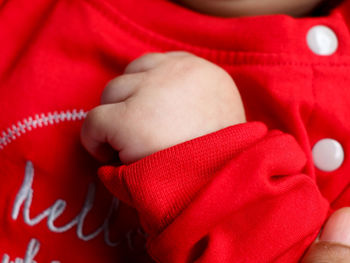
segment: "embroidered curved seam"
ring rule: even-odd
[[[19,121],[1,132],[0,133],[0,151],[4,149],[8,145],[22,135],[34,129],[65,122],[79,121],[86,118],[87,112],[81,109],[80,110],[72,109],[74,110],[69,110],[57,112],[57,111],[53,112],[49,112],[45,114],[36,114],[32,116],[25,118],[21,121]]]

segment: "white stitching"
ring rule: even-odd
[[[42,114],[35,114],[34,117],[31,116],[22,120],[17,122],[17,124],[13,124],[8,128],[0,132],[0,150],[4,149],[8,145],[22,135],[29,131],[38,127],[40,127],[57,124],[61,122],[70,121],[74,121],[81,120],[85,118],[88,113],[81,109],[80,110],[72,109],[74,110],[69,110],[57,112],[58,111],[52,112],[54,113],[49,112],[46,114],[40,113]]]
[[[1,262],[4,263],[37,263],[36,259],[35,261],[34,259],[39,252],[40,248],[40,243],[37,239],[33,238],[34,239],[31,239],[27,247],[24,258],[16,258],[12,261],[11,262],[10,257],[8,254],[4,254]],[[54,260],[55,261],[51,261],[51,263],[60,263],[60,261]]]
[[[95,194],[95,185],[90,183],[83,207],[79,214],[71,221],[65,225],[59,227],[55,226],[54,222],[64,211],[67,205],[66,200],[59,199],[51,206],[33,218],[30,217],[30,210],[32,203],[34,192],[32,186],[34,178],[34,167],[32,162],[27,161],[25,169],[25,175],[21,187],[16,196],[12,212],[12,219],[17,221],[22,205],[23,207],[22,213],[23,215],[23,219],[26,224],[30,226],[34,226],[38,224],[46,218],[47,218],[47,226],[49,230],[55,233],[62,233],[67,231],[75,226],[77,227],[76,232],[78,238],[85,241],[92,240],[102,232],[104,232],[104,238],[107,245],[112,247],[117,246],[121,243],[121,241],[113,242],[110,240],[109,235],[110,222],[113,212],[119,210],[119,200],[114,197],[107,216],[102,225],[92,233],[86,235],[83,232],[83,228],[87,214],[89,213],[93,206]]]

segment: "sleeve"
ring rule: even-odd
[[[113,194],[137,209],[142,226],[149,235],[147,246],[149,254],[158,262],[285,262],[297,262],[316,237],[328,214],[329,204],[321,195],[314,180],[308,175],[303,173],[306,162],[305,154],[292,136],[278,131],[269,131],[263,123],[254,122],[233,126],[205,136],[180,144],[147,157],[131,165],[117,167],[107,166],[99,168],[99,176]]]

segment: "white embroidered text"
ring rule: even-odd
[[[31,239],[31,240],[28,245],[24,258],[16,258],[12,261],[11,262],[10,257],[8,254],[4,254],[1,262],[4,263],[36,263],[38,262],[34,260],[40,249],[40,242],[36,239]],[[56,261],[51,261],[51,263],[59,263],[61,262],[54,260]]]
[[[50,231],[57,233],[63,233],[76,226],[76,233],[78,238],[85,241],[88,241],[93,239],[103,232],[105,243],[109,246],[117,246],[120,242],[114,242],[110,241],[109,234],[110,220],[114,210],[117,210],[119,206],[119,200],[114,197],[107,216],[102,225],[93,232],[88,234],[84,234],[83,231],[84,222],[88,213],[89,213],[93,206],[95,194],[95,185],[90,183],[83,207],[78,215],[71,221],[65,225],[61,226],[56,226],[55,221],[64,211],[67,205],[66,200],[58,199],[53,205],[42,212],[35,217],[31,218],[30,211],[34,192],[32,186],[34,178],[34,168],[32,162],[28,161],[25,168],[25,176],[21,187],[16,196],[12,212],[12,219],[17,220],[22,206],[23,219],[26,224],[30,226],[35,226],[47,217],[47,226]]]

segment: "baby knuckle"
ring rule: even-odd
[[[187,51],[172,51],[168,52],[165,54],[171,57],[177,57],[190,56],[195,57],[195,55]]]
[[[116,77],[108,82],[105,88],[105,90],[108,89],[116,87],[114,86],[119,86],[119,85],[122,80],[124,75],[119,75],[121,76]]]
[[[184,64],[195,65],[193,64],[201,65],[202,61],[202,59],[198,57],[191,54],[189,54],[185,56],[180,56],[176,58],[182,63]]]
[[[139,60],[152,59],[156,57],[163,56],[164,56],[164,54],[160,52],[151,52],[144,54],[137,59],[136,60],[136,61]]]
[[[83,141],[87,141],[90,138],[96,138],[97,128],[101,126],[99,124],[100,114],[100,110],[98,107],[89,111],[84,122],[82,127],[81,134]]]
[[[102,94],[103,95],[107,95],[114,90],[119,89],[117,88],[123,87],[127,85],[129,85],[130,81],[130,76],[128,75],[121,75],[117,77],[108,82]]]
[[[103,108],[100,106],[98,106],[88,112],[87,117],[86,115],[85,124],[89,127],[87,128],[91,128],[102,119],[104,114],[103,112]]]
[[[183,56],[185,57],[180,57],[174,58],[171,62],[172,71],[174,74],[189,75],[198,74],[198,72],[202,71],[204,66],[205,66],[202,61],[201,61],[197,58],[193,56]]]
[[[115,86],[113,85],[108,84],[103,91],[101,95],[100,102],[101,104],[105,104],[109,102],[114,89],[115,89]]]
[[[155,52],[153,53],[149,53],[145,54],[129,63],[125,69],[124,73],[134,73],[144,71],[146,71],[155,67],[160,62],[165,58],[165,54],[161,53],[157,53]]]

